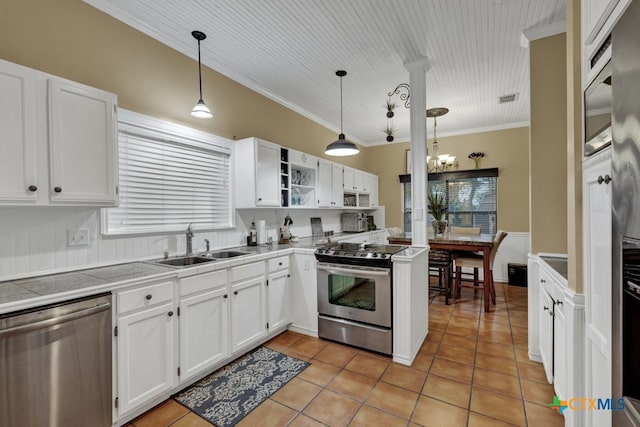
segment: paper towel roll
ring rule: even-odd
[[[266,221],[264,220],[259,220],[257,223],[257,241],[258,245],[265,245],[266,243]]]

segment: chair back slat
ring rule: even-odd
[[[490,253],[490,264],[492,269],[493,267],[494,260],[497,252],[498,248],[504,239],[508,234],[507,232],[500,230],[498,230],[494,238],[492,246]]]

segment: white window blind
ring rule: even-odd
[[[120,202],[118,207],[106,209],[103,222],[107,227],[106,234],[125,234],[182,231],[191,223],[200,230],[232,227],[230,168],[230,149],[182,135],[161,130],[121,123],[119,129],[119,190]]]

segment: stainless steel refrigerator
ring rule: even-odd
[[[614,400],[624,397],[624,410],[613,411],[613,426],[640,426],[640,29],[640,0],[635,0],[630,5],[612,31],[612,124],[613,134],[612,157],[612,200],[613,204],[612,243],[612,367],[612,392]]]

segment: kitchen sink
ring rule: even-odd
[[[197,264],[211,262],[216,260],[214,259],[201,256],[185,256],[183,257],[178,257],[159,260],[154,261],[154,263],[165,265],[182,267],[189,266]]]
[[[216,259],[220,259],[231,258],[239,256],[249,255],[252,253],[242,251],[230,250],[224,250],[222,251],[211,252],[206,255],[207,256]]]

